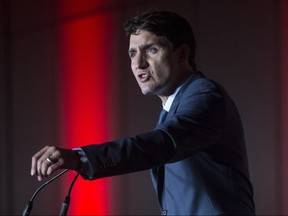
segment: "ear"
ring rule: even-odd
[[[185,43],[181,45],[178,48],[178,57],[179,63],[189,62],[188,61],[190,52],[190,48],[188,44]]]

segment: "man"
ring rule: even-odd
[[[118,140],[97,145],[90,145],[77,149],[72,150],[46,146],[32,157],[31,175],[37,175],[39,180],[49,175],[57,169],[64,168],[76,170],[86,179],[94,179],[151,169],[151,173],[153,184],[157,193],[162,215],[251,215],[255,214],[252,188],[249,178],[247,159],[242,124],[237,110],[233,102],[223,88],[214,82],[209,80],[196,70],[194,59],[195,53],[195,43],[191,27],[185,19],[171,12],[148,12],[136,16],[125,24],[125,29],[130,39],[129,53],[133,73],[144,95],[157,95],[162,100],[163,110],[156,128],[152,131],[132,137],[126,137]]]

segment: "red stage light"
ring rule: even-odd
[[[60,99],[60,114],[62,143],[63,147],[73,148],[93,143],[99,143],[107,141],[109,133],[109,109],[110,105],[109,97],[110,91],[109,74],[111,74],[111,50],[110,44],[112,20],[110,13],[87,13],[87,17],[83,11],[86,8],[97,8],[97,1],[59,1],[59,16],[64,18],[65,22],[59,24],[59,47],[60,77],[59,81]],[[69,214],[74,215],[109,215],[108,204],[109,185],[106,179],[97,180],[92,182],[83,181],[80,177],[74,186]],[[65,184],[63,194],[63,198],[74,174],[62,183]],[[82,14],[77,18],[77,11]],[[112,204],[109,203],[111,209]]]

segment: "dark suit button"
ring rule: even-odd
[[[162,216],[166,216],[167,214],[167,210],[162,210],[161,213]]]

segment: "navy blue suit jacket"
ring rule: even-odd
[[[162,213],[170,215],[233,215],[237,214],[246,215],[251,215],[255,214],[253,198],[253,192],[249,177],[245,143],[241,121],[235,105],[223,88],[217,84],[207,79],[201,75],[197,74],[189,78],[179,91],[174,100],[165,122],[157,126],[155,130],[132,137],[126,137],[119,140],[98,145],[90,145],[82,148],[88,158],[91,170],[82,173],[83,178],[92,179],[151,169],[152,181],[158,196]]]

